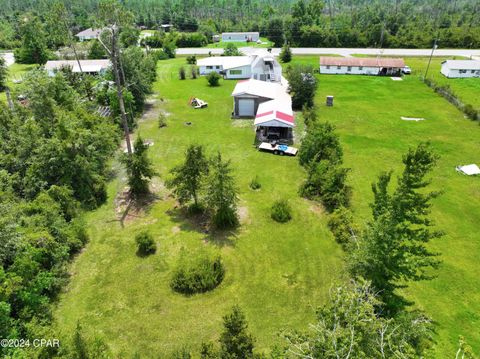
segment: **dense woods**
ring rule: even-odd
[[[262,35],[272,40],[276,46],[281,46],[286,41],[292,46],[315,47],[430,47],[435,37],[439,39],[440,46],[445,47],[471,48],[480,46],[480,3],[474,0],[460,0],[454,1],[438,0],[434,1],[422,0],[378,0],[374,1],[354,0],[300,0],[296,1],[286,0],[275,1],[267,0],[240,0],[234,1],[214,0],[210,1],[202,0],[133,0],[125,2],[125,7],[132,11],[137,25],[154,29],[163,23],[172,23],[179,32],[199,32],[211,41],[211,35],[224,31],[260,31]],[[45,24],[50,14],[52,1],[45,2],[1,0],[0,13],[7,21],[0,24],[0,48],[10,48],[19,44],[19,30],[22,26],[22,14],[27,11],[37,14]],[[73,2],[64,1],[67,8],[72,15],[71,23],[75,31],[90,27],[94,24],[93,14],[98,6],[95,0],[81,0]],[[49,43],[58,45],[58,41],[49,41]],[[189,43],[188,39],[182,42]]]

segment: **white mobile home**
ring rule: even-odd
[[[76,73],[80,72],[80,65],[83,73],[94,75],[102,74],[106,72],[110,65],[110,60],[98,59],[100,60],[79,60],[80,64],[75,60],[67,60],[49,61],[44,65],[44,69],[47,71],[49,76],[54,76],[56,72],[66,67],[70,68],[72,72]]]
[[[204,58],[197,61],[200,75],[206,75],[211,72],[214,71],[224,76],[225,79],[246,79],[251,78],[263,81],[277,82],[281,82],[282,78],[282,68],[276,59],[268,52],[264,50],[260,50],[249,56],[217,56]]]
[[[222,41],[225,42],[257,42],[260,38],[259,32],[225,32],[227,33],[222,33]]]
[[[320,57],[320,74],[342,74],[365,75],[384,75],[389,76],[396,75],[400,75],[402,70],[405,66],[404,59],[386,58],[356,58],[350,57],[346,58],[342,57]]]
[[[442,62],[441,73],[448,78],[469,78],[473,77],[480,78],[480,61],[476,60],[447,60]]]
[[[102,30],[98,29],[95,29],[89,28],[80,32],[75,35],[81,42],[88,40],[96,39],[99,37]]]

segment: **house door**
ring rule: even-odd
[[[243,117],[254,117],[255,113],[254,112],[254,100],[252,99],[239,99],[238,104],[238,116]]]

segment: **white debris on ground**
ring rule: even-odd
[[[392,77],[390,78],[394,81],[402,81],[404,80],[400,77]]]
[[[401,119],[405,121],[416,121],[416,122],[425,120],[425,118],[419,118],[407,117],[403,117],[402,115]]]
[[[471,165],[457,166],[456,169],[457,171],[466,175],[470,175],[468,176],[475,175],[480,175],[480,168],[475,164],[469,164]]]

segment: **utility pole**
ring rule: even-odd
[[[437,47],[437,39],[434,40],[434,45],[433,45],[431,54],[429,60],[424,77],[424,81],[427,77],[427,76],[431,62],[434,52]]]

